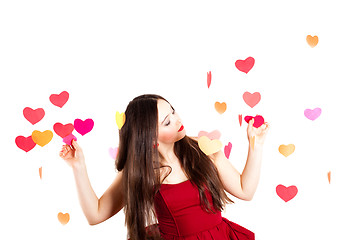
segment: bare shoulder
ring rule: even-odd
[[[189,138],[194,139],[192,140],[198,141],[198,137],[193,136],[189,136]]]
[[[219,162],[222,160],[224,160],[226,157],[223,151],[221,150],[219,150],[219,151],[210,155],[209,156],[209,157],[214,163]]]

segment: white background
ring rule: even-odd
[[[360,209],[358,136],[359,100],[359,15],[356,1],[119,1],[0,1],[0,22],[1,136],[0,189],[1,239],[126,239],[123,212],[97,226],[89,226],[80,208],[71,169],[58,156],[63,141],[55,133],[51,142],[43,147],[37,146],[27,154],[16,146],[15,138],[20,135],[29,137],[34,130],[51,130],[55,122],[69,123],[78,118],[83,119],[92,118],[95,123],[94,129],[84,137],[74,132],[85,152],[88,172],[93,187],[99,198],[112,181],[116,173],[113,160],[107,151],[118,144],[118,134],[114,113],[124,111],[129,101],[138,95],[146,93],[160,94],[170,101],[182,118],[188,135],[195,136],[200,130],[209,131],[217,129],[222,133],[221,141],[225,144],[232,142],[231,162],[241,172],[247,157],[246,123],[239,125],[238,114],[249,115],[261,114],[271,125],[264,151],[261,179],[254,199],[248,203],[232,197],[236,203],[228,206],[223,216],[255,232],[259,239],[293,240],[302,239],[360,239],[358,231]],[[286,203],[276,195],[275,189],[278,184],[297,186],[299,192],[294,199]],[[32,126],[21,113],[25,107],[44,108],[45,118]],[[71,98],[62,109],[52,105],[49,100],[50,94],[58,94],[65,90],[69,92]],[[255,65],[248,75],[235,69],[235,61],[252,56],[255,60]],[[243,102],[242,95],[245,91],[261,93],[262,100],[252,109]],[[304,117],[304,109],[322,108],[322,115],[313,122]],[[281,144],[295,144],[295,152],[286,158],[277,150]],[[215,101],[227,103],[228,109],[222,116],[214,110]],[[71,214],[69,224],[62,226],[56,217],[59,212]],[[319,44],[312,49],[306,42],[306,35],[319,36]],[[208,70],[212,72],[212,85],[207,89],[206,78]],[[330,185],[326,176],[330,170],[333,174]],[[38,175],[38,168],[43,167],[43,180]]]

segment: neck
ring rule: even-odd
[[[174,148],[174,143],[170,144],[159,144],[158,150],[162,157],[161,157],[163,162],[171,164],[174,163],[176,163],[178,160],[177,156],[175,155]]]

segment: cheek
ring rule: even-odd
[[[159,132],[158,139],[161,142],[169,143],[167,142],[173,142],[176,137],[176,134],[174,134],[174,131],[168,130],[162,130]]]

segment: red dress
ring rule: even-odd
[[[166,240],[229,240],[251,240],[255,239],[254,233],[239,225],[228,220],[221,215],[221,212],[217,211],[216,214],[208,213],[200,207],[200,196],[197,186],[190,181],[192,180],[188,180],[177,184],[162,184],[159,191],[155,197],[155,208],[158,221],[158,225],[162,238]],[[206,190],[206,195],[210,203],[213,204],[211,194]]]

